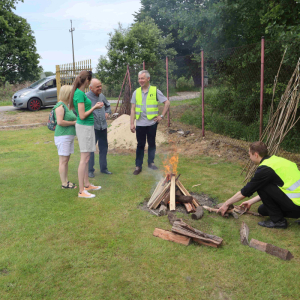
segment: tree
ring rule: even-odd
[[[39,61],[40,57],[35,46],[36,42],[30,26],[24,18],[18,16],[12,12],[18,0],[0,0],[0,85],[7,81],[11,83],[37,80],[39,77],[41,69],[39,66]]]
[[[171,35],[163,36],[161,31],[151,18],[147,17],[144,21],[135,23],[132,27],[125,29],[119,24],[119,27],[114,32],[109,34],[110,38],[107,46],[108,52],[106,56],[100,56],[97,68],[97,77],[102,80],[103,83],[111,85],[117,84],[119,85],[124,77],[128,63],[131,67],[136,66],[140,71],[143,61],[147,62],[147,68],[150,72],[150,74],[156,74],[156,77],[161,76],[165,76],[165,68],[161,61],[163,59],[167,56],[171,57],[177,54],[173,48],[167,48],[173,41]]]
[[[50,71],[47,71],[45,72],[44,73],[46,77],[51,76],[56,74]]]

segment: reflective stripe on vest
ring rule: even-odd
[[[156,95],[157,93],[157,88],[154,86],[150,86],[148,92],[146,100],[146,110],[147,118],[151,121],[154,117],[158,116],[158,104]],[[142,98],[142,91],[141,87],[136,90],[136,104],[135,109],[136,117],[137,121],[139,119],[142,112],[143,101]]]
[[[280,177],[284,184],[282,187],[278,187],[297,205],[300,206],[300,172],[296,164],[286,159],[272,155],[269,159],[265,159],[259,166],[267,166],[273,169],[276,174]]]

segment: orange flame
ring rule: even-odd
[[[170,177],[171,174],[177,174],[177,167],[179,158],[177,153],[176,153],[170,158],[168,158],[163,162],[165,170],[165,175],[167,178]]]

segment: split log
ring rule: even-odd
[[[191,203],[193,202],[193,198],[192,196],[176,195],[175,199],[177,199],[175,200],[181,203]]]
[[[193,238],[193,241],[201,245],[204,245],[216,248],[218,248],[218,245],[215,244],[210,242],[205,242],[199,239],[195,238]]]
[[[163,198],[164,198],[165,194],[168,190],[170,188],[171,182],[167,183],[162,191],[156,198],[151,205],[150,208],[156,209],[160,203]]]
[[[171,210],[176,210],[175,194],[176,190],[176,185],[175,181],[176,181],[175,175],[172,175],[171,179],[170,194],[170,210],[173,211]]]
[[[147,204],[147,207],[150,207],[153,202],[157,196],[161,193],[164,187],[164,184],[163,184],[165,180],[165,178],[162,178],[157,185],[152,195],[151,196],[151,197]]]
[[[185,188],[182,183],[178,180],[177,181],[177,185],[179,189],[180,189],[183,194],[183,195],[187,196],[191,196],[190,194]],[[200,206],[199,205],[199,204],[193,197],[193,203],[195,206],[196,207]]]
[[[161,204],[159,210],[159,214],[158,212],[159,216],[163,216],[167,214],[167,206],[163,204]]]
[[[203,213],[203,208],[200,206],[199,205],[196,209],[195,213],[194,213],[191,215],[192,219],[197,220],[201,219],[203,217],[204,211]]]
[[[287,260],[291,260],[294,256],[288,250],[281,248],[278,247],[271,244],[266,243],[253,239],[251,239],[249,246],[258,250],[262,251],[280,258],[280,259]]]
[[[190,226],[184,222],[183,221],[179,221],[175,220],[172,227],[172,232],[198,239],[208,244],[208,245],[212,243],[218,247],[222,244],[223,239],[217,236],[212,235],[204,233]]]
[[[245,222],[242,222],[240,230],[240,239],[242,244],[248,246],[249,244],[248,238],[249,234],[249,228]]]
[[[191,242],[191,238],[177,234],[174,233],[169,231],[158,228],[155,228],[153,235],[162,239],[178,243],[188,246]]]
[[[187,213],[190,213],[195,211],[195,210],[194,206],[190,203],[183,203],[183,204],[185,207],[187,211]]]
[[[167,205],[169,203],[170,199],[170,191],[169,191],[165,194],[164,198],[163,198],[161,203],[165,205]]]

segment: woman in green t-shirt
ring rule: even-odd
[[[79,189],[78,197],[85,198],[92,198],[96,196],[88,192],[90,190],[99,190],[102,186],[96,186],[92,185],[89,181],[88,174],[88,162],[90,157],[90,153],[96,151],[95,135],[94,128],[94,118],[92,112],[96,109],[100,109],[104,105],[103,102],[97,102],[93,107],[91,102],[84,93],[85,89],[89,86],[92,76],[92,72],[88,71],[81,71],[74,81],[72,91],[70,95],[70,109],[74,108],[77,114],[76,133],[78,140],[80,151],[81,152],[80,161],[78,169]]]
[[[68,181],[68,164],[71,154],[74,153],[74,140],[76,133],[75,131],[76,117],[72,110],[68,110],[69,98],[72,89],[72,85],[71,87],[66,85],[61,87],[59,94],[59,101],[54,107],[54,116],[57,122],[55,129],[54,140],[58,150],[59,160],[59,171],[60,177],[62,184],[62,189],[72,188],[71,189],[77,188],[75,184]]]

